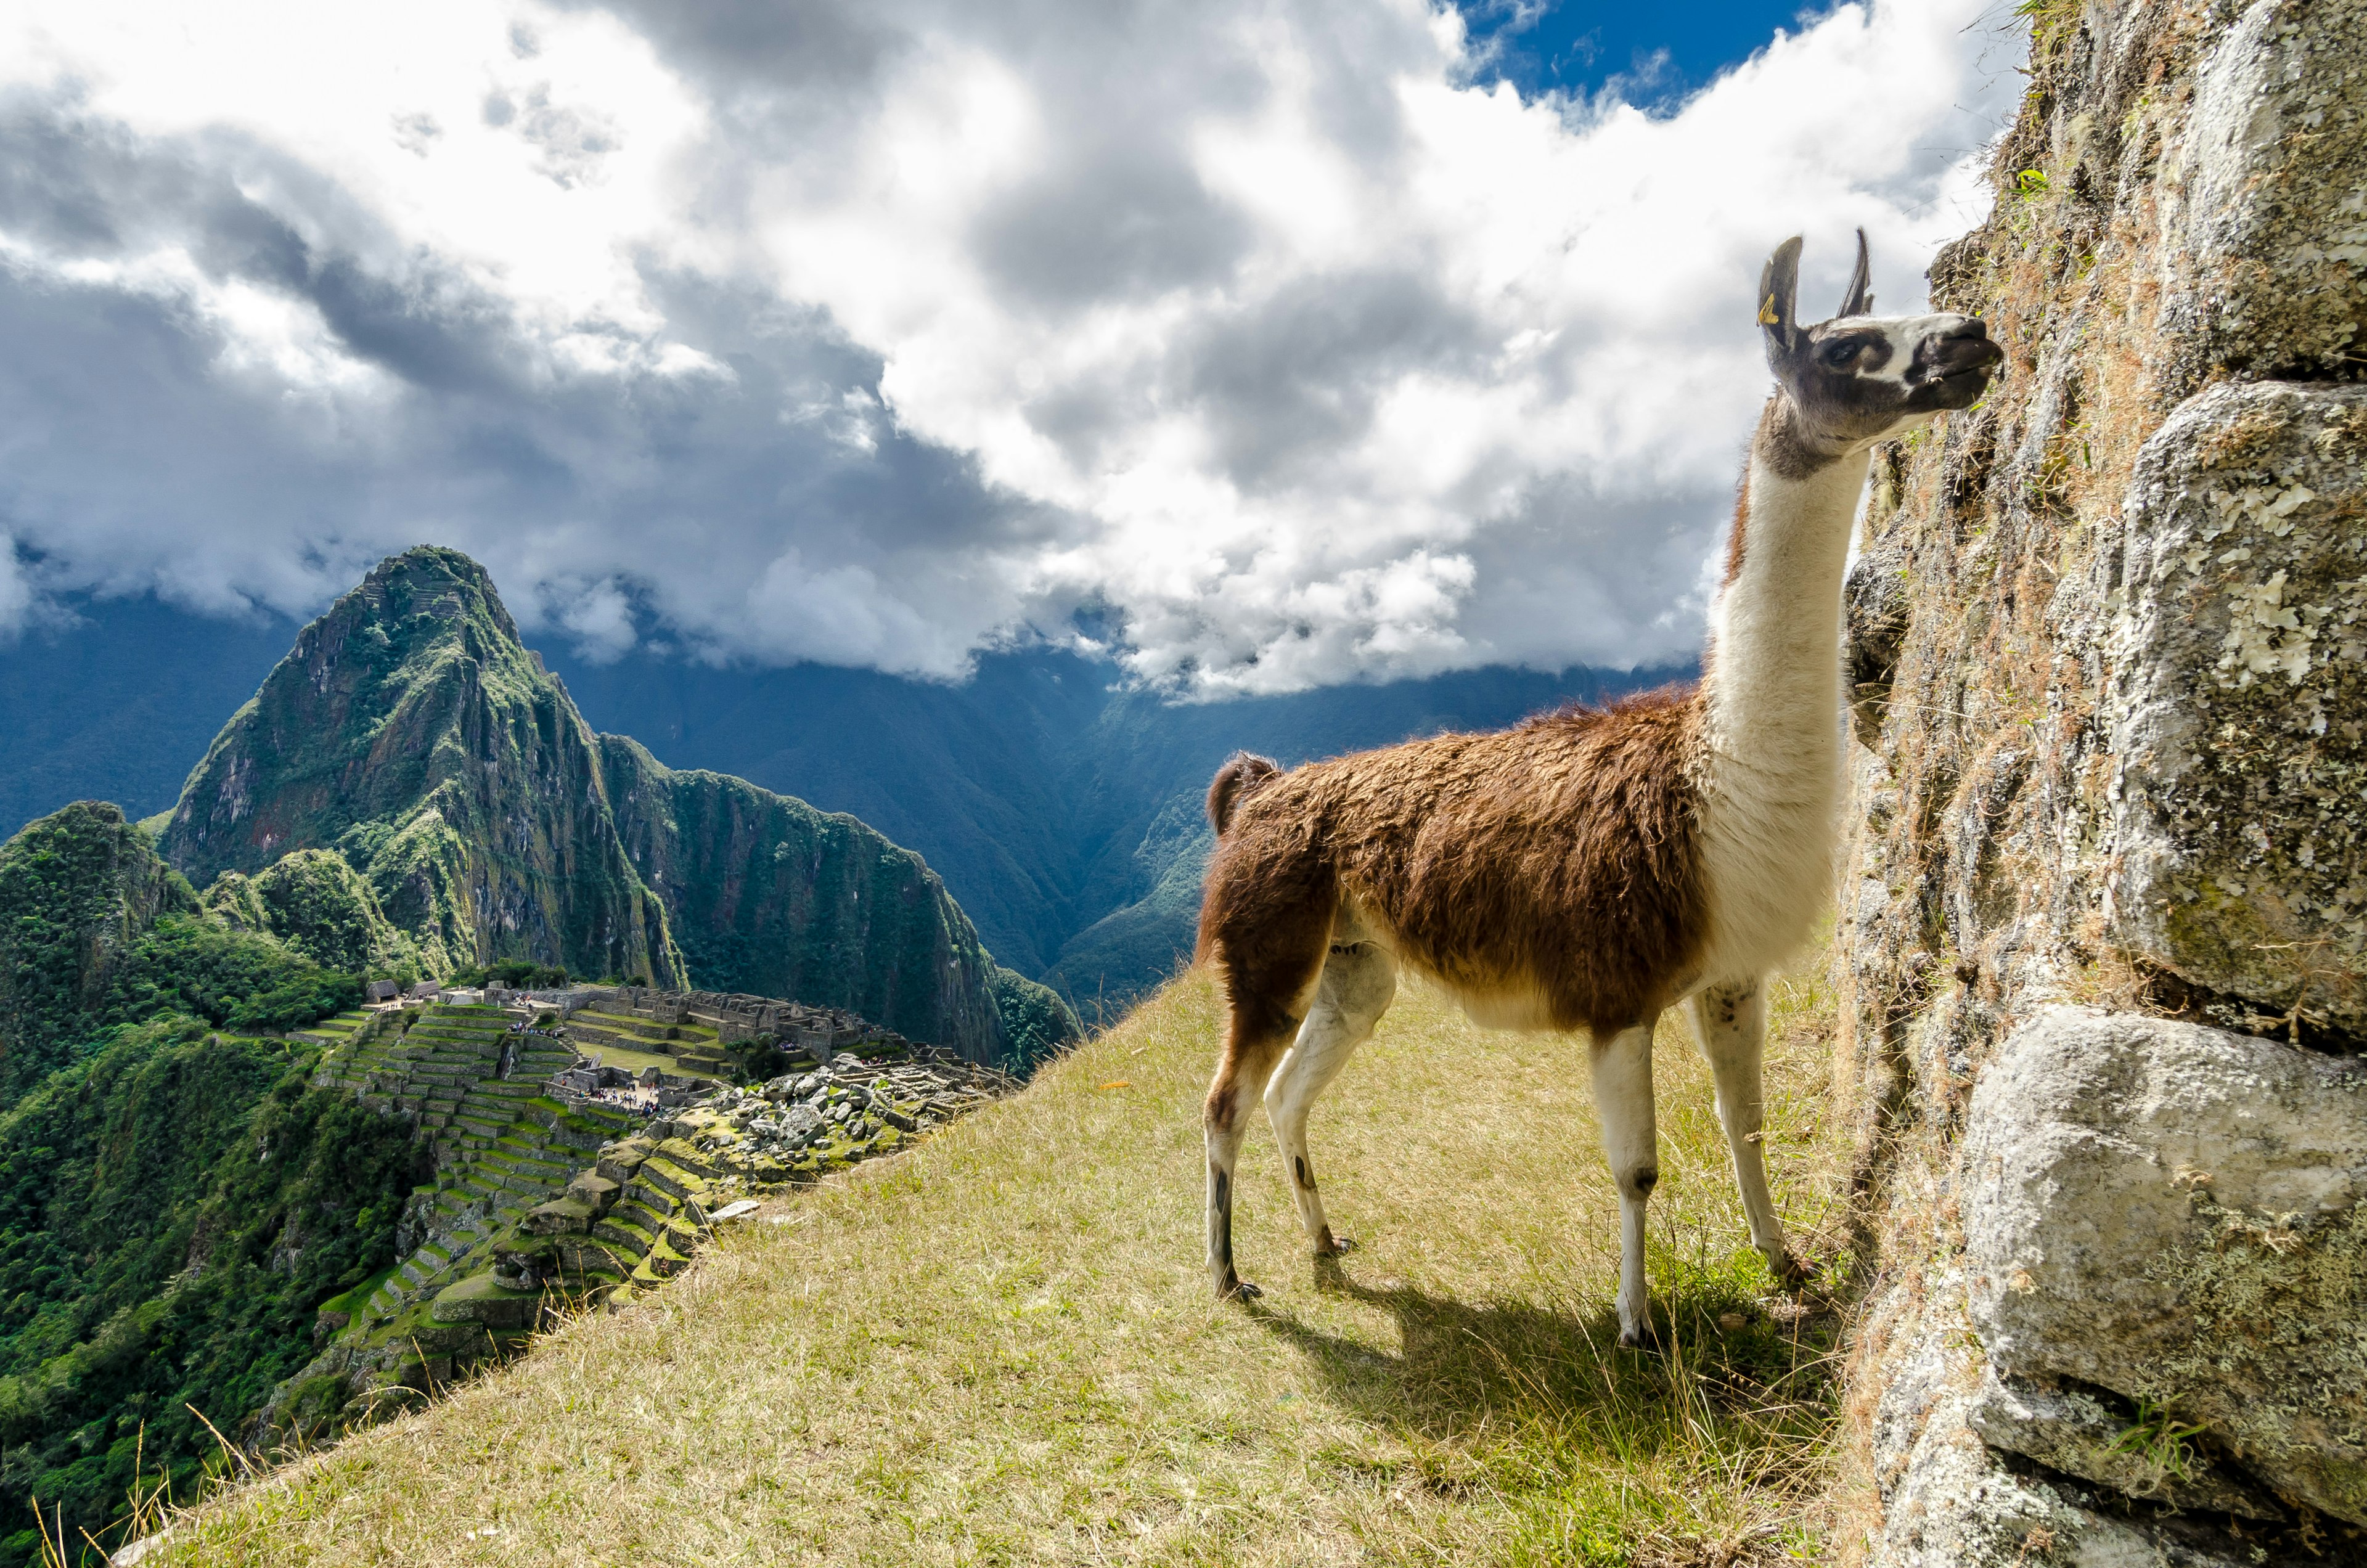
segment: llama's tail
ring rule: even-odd
[[[1210,785],[1206,799],[1206,810],[1219,838],[1227,832],[1236,807],[1242,798],[1282,773],[1280,766],[1271,759],[1238,750],[1218,769]]]

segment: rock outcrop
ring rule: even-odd
[[[2010,358],[1986,401],[1882,456],[1848,599],[1858,769],[1837,940],[1869,1283],[1852,1363],[1858,1457],[1880,1521],[1855,1551],[1881,1564],[2199,1563],[2367,1560],[2367,1269],[2361,1252],[2367,1165],[2367,391],[2357,385],[2367,300],[2367,6],[2351,0],[2169,5],[2035,5],[2030,95],[1996,159],[1997,210],[1933,265],[1934,303],[1985,315]]]

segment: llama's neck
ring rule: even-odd
[[[1868,453],[1862,448],[1806,470],[1772,446],[1763,426],[1747,473],[1739,564],[1716,602],[1705,674],[1704,807],[1719,966],[1749,974],[1778,962],[1806,936],[1829,893],[1842,784],[1840,637],[1841,591],[1853,518],[1868,469]]]
[[[1760,452],[1754,450],[1747,478],[1739,569],[1723,590],[1716,606],[1705,681],[1714,750],[1753,772],[1791,773],[1795,759],[1838,757],[1840,739],[1841,590],[1854,514],[1868,470],[1868,454],[1862,449],[1825,464],[1804,477],[1787,478]]]

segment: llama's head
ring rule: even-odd
[[[1769,363],[1792,410],[1789,434],[1811,459],[1829,459],[1887,435],[1920,425],[1940,412],[1966,407],[1982,396],[2002,355],[1980,319],[1950,313],[1889,318],[1874,317],[1866,239],[1860,230],[1855,272],[1839,312],[1829,321],[1802,327],[1795,315],[1801,240],[1795,236],[1777,248],[1762,271],[1759,314]]]

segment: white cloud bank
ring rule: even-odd
[[[1966,0],[1844,6],[1786,34],[1669,117],[1474,87],[1458,20],[1410,0],[1164,7],[923,3],[334,6],[217,2],[194,11],[75,0],[0,11],[0,618],[20,624],[62,592],[154,591],[200,608],[313,611],[382,552],[432,539],[485,558],[524,620],[600,654],[657,634],[709,658],[831,661],[949,675],[980,646],[1099,611],[1138,674],[1218,694],[1502,662],[1624,665],[1689,654],[1741,443],[1766,384],[1750,321],[1759,261],[1786,233],[1809,235],[1809,299],[1839,295],[1852,226],[1869,231],[1885,307],[1913,306],[1931,251],[1977,215],[1976,154],[2019,89],[2005,6]]]

